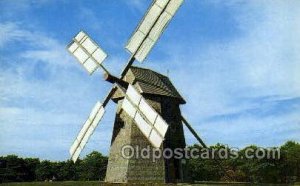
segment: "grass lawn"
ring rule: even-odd
[[[65,181],[63,182],[24,182],[4,183],[0,185],[3,186],[120,186],[130,186],[132,185],[137,186],[144,185],[142,184],[112,184],[99,181]],[[170,185],[174,186],[176,184],[155,184],[155,186],[163,186]],[[150,184],[145,184],[145,186],[147,186]],[[186,184],[185,184],[183,185],[188,185]]]
[[[131,185],[138,186],[142,184],[111,184],[98,181],[66,181],[64,182],[26,182],[20,183],[22,182],[16,183],[4,183],[0,185],[3,186],[115,186],[122,185],[122,186],[129,185],[127,186]],[[225,186],[223,185],[232,186],[285,186],[285,184],[242,184],[234,183],[230,184],[220,183],[208,183],[210,184],[204,183],[200,183],[202,184],[193,184],[191,185],[194,186]],[[176,184],[155,184],[155,186],[172,185],[174,186]],[[192,184],[178,184],[178,185],[187,186]],[[294,185],[300,186],[300,184],[295,183]],[[145,186],[151,185],[149,184],[145,184]]]
[[[67,181],[63,182],[29,182],[9,183],[1,184],[4,186],[37,186],[94,186],[105,185],[105,184],[98,181]]]

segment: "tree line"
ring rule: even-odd
[[[267,156],[259,156],[251,158],[242,158],[246,154],[245,151],[250,148],[254,151],[260,147],[252,145],[238,151],[239,158],[234,159],[232,158],[214,160],[216,159],[190,159],[189,164],[191,179],[201,181],[235,181],[240,182],[263,183],[291,183],[300,181],[300,144],[292,141],[285,142],[285,144],[278,148],[281,156],[270,158]],[[209,148],[211,149],[218,149],[223,148],[224,150],[224,145],[218,144]],[[201,148],[200,146],[194,145],[193,148]],[[217,165],[221,163],[221,167]]]
[[[37,158],[21,158],[15,155],[9,155],[4,157],[0,157],[0,182],[20,182],[43,181],[67,181],[71,180],[78,181],[103,180],[105,176],[106,169],[108,158],[100,153],[95,151],[93,151],[84,158],[82,160],[78,159],[74,164],[72,160],[53,162],[46,160],[41,161]]]
[[[298,183],[300,180],[300,144],[292,141],[289,141],[280,147],[280,159],[257,158],[245,159],[241,158],[231,159],[221,159],[217,161],[210,159],[189,159],[188,164],[192,181],[235,181],[261,183],[289,183],[297,181]],[[75,164],[71,160],[54,162],[46,160],[40,160],[37,158],[21,158],[15,155],[11,155],[0,157],[0,182],[24,182],[52,180],[55,181],[68,181],[72,180],[77,181],[81,181],[104,180],[108,158],[95,150],[82,159],[79,159]],[[248,148],[254,149],[259,147],[254,146],[250,146],[238,151],[238,154],[243,155]],[[225,146],[219,144],[209,147],[212,149],[221,148]],[[189,148],[202,148],[198,145],[194,145]],[[222,170],[218,164],[221,164],[224,170]]]

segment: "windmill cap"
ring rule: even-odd
[[[157,95],[169,97],[174,98],[179,101],[180,104],[185,104],[186,102],[185,101],[173,85],[169,78],[166,76],[149,69],[132,66],[126,74],[124,78],[124,80],[131,84],[135,85],[142,94]]]

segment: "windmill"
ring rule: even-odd
[[[148,69],[133,67],[132,65],[135,60],[143,62],[160,36],[183,2],[183,0],[154,0],[141,22],[135,30],[125,48],[129,51],[131,55],[119,78],[111,75],[108,70],[104,67],[103,62],[106,59],[107,55],[95,41],[84,31],[80,31],[73,39],[66,49],[74,56],[87,71],[91,75],[100,67],[104,72],[105,80],[113,84],[111,89],[105,98],[103,102],[97,102],[83,126],[70,149],[71,159],[75,162],[92,134],[105,113],[105,108],[110,99],[117,103],[117,112],[114,126],[106,177],[106,182],[136,182],[140,181],[159,182],[170,182],[185,181],[187,177],[185,169],[185,159],[175,160],[158,159],[153,162],[141,159],[129,159],[125,160],[120,154],[120,148],[125,144],[136,145],[141,147],[149,145],[162,149],[167,147],[170,148],[185,147],[185,143],[182,123],[184,123],[201,144],[206,147],[204,143],[180,113],[179,105],[186,103],[180,95],[167,77]]]

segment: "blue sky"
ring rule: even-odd
[[[200,135],[210,146],[218,142],[241,148],[251,144],[255,144],[266,147],[281,145],[288,140],[300,140],[300,1],[296,0],[253,0],[249,1],[235,0],[186,0],[144,63],[135,65],[153,69],[169,76],[175,86],[186,100],[187,104],[181,106],[182,113],[189,120]],[[26,0],[0,0],[0,155],[15,154],[25,157],[39,157],[43,159],[62,160],[69,158],[68,150],[91,109],[98,100],[102,100],[112,85],[102,80],[102,72],[98,71],[90,77],[74,58],[68,54],[65,48],[75,34],[82,29],[89,33],[109,55],[104,64],[114,74],[119,74],[130,55],[123,48],[151,2],[147,0],[92,1]],[[115,103],[109,103],[106,114],[84,150],[83,155],[95,150],[108,154],[115,111]],[[186,129],[186,140],[189,145],[197,142]]]

